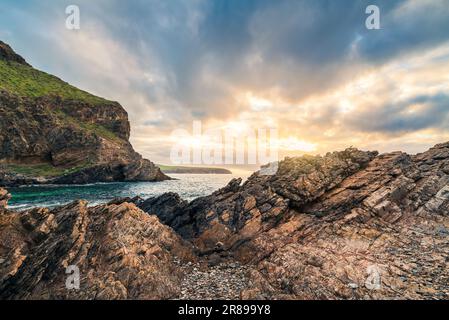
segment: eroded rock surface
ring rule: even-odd
[[[354,149],[347,149],[346,151],[330,153],[324,157],[316,156],[306,156],[298,158],[289,158],[279,163],[278,173],[274,175],[262,175],[258,173],[253,174],[242,186],[242,179],[234,179],[225,187],[206,197],[199,198],[188,203],[173,194],[165,194],[158,198],[149,199],[140,206],[145,211],[159,216],[163,222],[168,224],[186,239],[191,239],[203,252],[213,250],[218,242],[222,243],[223,249],[227,250],[246,241],[258,233],[270,229],[277,224],[291,208],[297,208],[316,199],[339,184],[346,178],[366,167],[378,153],[364,152]]]
[[[88,208],[85,202],[80,201],[53,210],[43,209],[35,209],[21,213],[6,212],[0,215],[0,299],[167,299],[179,296],[183,275],[175,261],[196,261],[189,244],[180,239],[169,227],[161,224],[157,218],[146,214],[132,204],[106,205]],[[66,283],[73,271],[72,266],[76,266],[80,273],[80,289],[68,289]]]
[[[173,201],[165,209],[163,202],[153,199],[157,206],[144,208],[149,213],[166,216],[172,214],[174,219],[165,219],[174,229],[197,246],[199,254],[212,260],[233,258],[249,266],[249,286],[242,293],[242,298],[331,299],[424,299],[449,297],[448,275],[449,249],[449,169],[449,143],[438,145],[426,152],[415,156],[397,152],[382,155],[350,149],[320,157],[308,157],[293,158],[280,162],[277,174],[270,176],[255,174],[242,185],[240,180],[234,180],[225,188],[207,197],[197,199],[187,204],[180,202],[179,208],[173,208]]]
[[[6,189],[0,188],[0,214],[4,212],[6,209],[8,201],[11,197],[11,195],[5,190]]]
[[[379,155],[354,149],[331,153],[323,157],[309,157],[289,158],[280,162],[278,172],[271,176],[255,173],[244,183],[239,179],[233,180],[225,187],[208,196],[189,202],[172,193],[148,199],[118,199],[106,205],[89,208],[82,202],[53,210],[37,209],[18,214],[5,209],[8,194],[0,189],[0,298],[17,298],[170,298],[317,299],[449,299],[449,291],[449,143],[438,145],[426,152],[413,156],[400,152]],[[71,264],[79,265],[83,275],[84,290],[67,292],[64,282],[64,269]]]

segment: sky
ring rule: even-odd
[[[191,145],[199,142],[193,137],[179,138],[173,133],[180,130],[191,132],[194,121],[201,121],[203,129],[226,128],[241,136],[243,130],[276,128],[278,132],[277,144],[280,156],[308,153],[320,154],[353,146],[364,150],[421,152],[434,145],[449,140],[449,0],[385,0],[381,1],[319,0],[127,0],[60,0],[0,0],[0,39],[9,44],[36,68],[55,75],[80,88],[100,96],[119,102],[128,112],[132,128],[131,141],[138,152],[158,163],[171,164],[170,152],[175,144]],[[364,11],[368,5],[377,5],[380,10],[380,30],[369,30],[364,23],[368,16]],[[80,30],[66,29],[66,6],[75,4],[80,8]]]

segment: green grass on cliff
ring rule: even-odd
[[[111,141],[120,141],[121,139],[115,135],[112,131],[103,126],[91,123],[79,123],[80,126],[85,129],[95,133],[99,136]]]
[[[64,99],[76,100],[92,104],[102,104],[110,102],[110,101],[104,99],[93,95],[79,89],[67,83],[56,77],[28,66],[13,62],[8,62],[0,59],[0,88],[17,95],[23,97],[35,98],[53,95],[58,96]]]
[[[78,120],[68,115],[62,111],[59,110],[54,112],[62,122],[68,124],[68,123],[96,134],[99,136],[111,141],[119,141],[123,139],[121,139],[111,131],[105,127],[101,125],[93,123],[85,123]]]
[[[34,176],[53,177],[62,175],[69,174],[76,172],[86,167],[86,164],[79,165],[75,167],[71,168],[63,168],[55,167],[50,164],[46,163],[40,164],[10,164],[6,165],[6,169],[9,171],[28,176]]]
[[[34,98],[49,96],[58,96],[63,99],[74,100],[88,103],[94,105],[103,104],[112,102],[93,95],[79,89],[67,83],[56,77],[28,66],[14,62],[10,62],[0,59],[0,88],[10,93],[21,97]],[[71,123],[89,131],[93,132],[106,139],[115,141],[119,139],[114,133],[103,126],[91,123],[83,123],[63,113],[55,110],[54,113],[56,113],[63,123]]]

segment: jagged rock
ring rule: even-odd
[[[139,204],[139,208],[149,213],[157,213],[158,218],[164,223],[168,225],[174,225],[174,220],[176,220],[184,207],[187,205],[187,201],[181,199],[179,195],[175,193],[166,193],[159,197],[153,197],[146,200]]]
[[[208,196],[196,199],[187,205],[181,202],[169,204],[170,208],[169,213],[162,208],[168,196],[164,195],[157,199],[153,199],[142,209],[147,212],[162,216],[161,220],[171,226],[182,236],[193,241],[201,250],[208,251],[213,250],[215,245],[218,241],[223,242],[226,249],[242,243],[256,234],[272,227],[281,220],[290,207],[298,207],[314,200],[340,183],[347,177],[364,168],[378,154],[374,152],[363,152],[356,149],[348,149],[342,152],[335,152],[324,157],[316,156],[306,156],[298,158],[288,158],[280,162],[277,174],[272,176],[255,173],[241,186],[242,179],[234,179],[225,187]],[[157,202],[157,206],[151,206]]]
[[[446,165],[449,158],[446,154],[449,150],[449,144],[437,146],[425,153],[415,156],[411,156],[398,152],[378,156],[363,169],[343,180],[340,184],[304,206],[299,212],[294,206],[280,223],[266,232],[259,233],[236,250],[235,256],[242,261],[251,261],[257,268],[256,278],[261,277],[266,281],[264,286],[259,285],[257,280],[244,294],[246,298],[255,298],[264,293],[266,298],[322,299],[447,299],[449,295],[448,277],[445,272],[449,253],[449,235],[446,231],[449,221],[447,216],[449,200],[446,192],[449,176],[440,169]],[[288,286],[279,282],[278,278],[287,279]],[[267,295],[266,282],[273,288]]]
[[[11,196],[7,191],[7,190],[0,188],[0,214],[4,212],[7,206],[8,201],[11,197]]]
[[[398,152],[379,155],[354,149],[319,157],[289,158],[280,162],[278,172],[272,176],[264,176],[256,173],[240,186],[241,181],[236,180],[210,196],[197,199],[172,211],[182,223],[175,223],[168,219],[170,225],[199,248],[199,254],[212,257],[213,265],[217,265],[217,253],[225,252],[233,258],[250,267],[248,285],[241,293],[242,298],[251,299],[447,299],[449,295],[449,278],[447,274],[449,250],[449,171],[449,143],[438,145],[424,153],[413,156]],[[158,203],[158,208],[164,207],[163,197],[151,200]],[[150,207],[149,212],[158,215],[158,209]],[[222,242],[223,247],[217,250],[216,242]]]
[[[119,205],[125,203],[131,203],[137,206],[139,206],[145,200],[140,197],[141,196],[135,196],[137,197],[129,198],[131,197],[118,198],[114,199],[109,202],[108,201],[108,205]]]
[[[80,201],[53,210],[43,209],[34,209],[20,214],[12,213],[0,215],[0,299],[165,299],[178,296],[183,273],[176,266],[175,261],[196,261],[189,245],[182,240],[169,228],[161,224],[156,217],[146,214],[132,204],[106,205],[88,208],[85,202]],[[67,271],[69,266],[76,266],[80,273],[80,289],[67,289],[66,284],[68,277]]]
[[[315,156],[308,156],[293,158],[288,158],[280,162],[278,172],[270,181],[270,185],[276,193],[290,200],[290,205],[300,208],[303,205],[312,201],[339,184],[346,178],[362,169],[372,160],[377,156],[377,152],[365,152],[352,148],[340,152],[328,153],[325,157]]]
[[[21,214],[5,212],[0,217],[0,298],[149,298],[235,298],[239,296],[244,299],[449,299],[449,278],[447,274],[449,251],[449,143],[438,145],[426,152],[413,156],[400,152],[378,155],[353,149],[317,157],[290,158],[280,162],[278,172],[271,176],[255,173],[244,183],[239,179],[232,180],[227,186],[206,197],[187,202],[172,193],[142,201],[138,199],[119,199],[108,205],[89,208],[83,202],[56,209],[34,209]],[[61,270],[68,263],[80,264],[82,270],[87,270],[85,291],[67,293],[62,280]],[[153,255],[141,259],[140,249],[146,246]],[[136,202],[146,213],[125,201]],[[192,247],[175,235],[177,231]],[[197,260],[198,264],[188,264],[186,260]],[[171,227],[164,227],[156,216]]]

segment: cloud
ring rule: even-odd
[[[132,138],[136,148],[150,158],[170,154],[166,138],[176,128],[190,128],[193,120],[200,119],[206,124],[219,126],[230,121],[238,121],[253,127],[277,123],[285,138],[294,135],[317,146],[319,152],[350,144],[369,146],[388,136],[396,138],[402,135],[405,147],[410,144],[412,133],[426,131],[428,142],[446,132],[447,118],[445,107],[449,90],[447,79],[449,52],[446,47],[449,39],[449,8],[446,0],[380,0],[376,1],[292,0],[173,0],[169,1],[119,0],[77,1],[81,11],[81,30],[74,32],[65,29],[65,7],[71,1],[29,0],[20,1],[2,0],[0,27],[2,37],[34,65],[56,75],[81,88],[107,98],[117,100],[128,110],[132,126]],[[366,30],[365,25],[365,7],[371,4],[379,5],[381,12],[381,30]],[[269,103],[269,107],[259,108],[248,97]]]
[[[394,104],[389,104],[378,106],[373,106],[351,117],[347,123],[359,131],[366,132],[373,132],[396,133],[413,132],[430,128],[442,128],[444,129],[449,127],[449,96],[444,93],[440,93],[432,96],[419,96]]]
[[[362,40],[357,45],[357,49],[362,57],[371,63],[379,63],[396,57],[402,54],[409,54],[417,50],[421,50],[449,41],[449,18],[449,8],[447,0],[409,0],[398,5],[392,10],[383,15],[382,24],[382,29],[377,32],[364,32]]]

